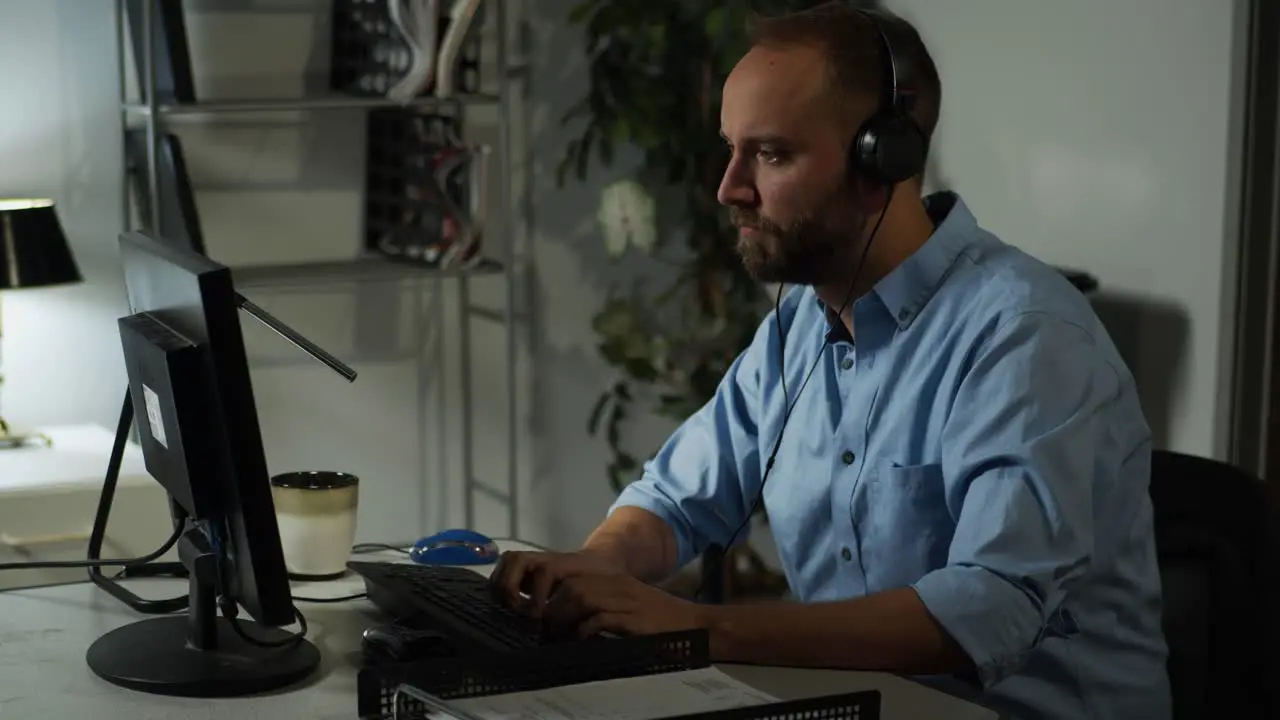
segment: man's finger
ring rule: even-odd
[[[543,563],[532,569],[529,574],[529,597],[528,601],[531,614],[535,617],[540,617],[544,607],[554,591],[557,584],[562,578],[558,576],[553,564]]]
[[[566,582],[557,586],[540,611],[543,633],[549,637],[558,638],[574,630],[583,617],[584,613],[576,598],[566,587]]]
[[[598,591],[598,585],[591,576],[570,576],[562,579],[557,583],[543,608],[543,621],[553,633],[572,633],[580,622],[587,616],[598,612],[612,610],[609,606],[608,596]]]
[[[530,557],[524,553],[512,553],[503,555],[502,562],[501,575],[498,580],[500,593],[505,603],[509,606],[515,607],[521,600],[520,593],[524,578],[529,569]]]

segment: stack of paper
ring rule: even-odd
[[[579,684],[541,690],[455,700],[446,703],[405,688],[404,692],[433,708],[432,720],[653,720],[689,714],[711,712],[778,702],[776,698],[751,688],[717,669],[710,668]]]

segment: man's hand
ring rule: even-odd
[[[566,579],[588,574],[605,575],[622,575],[623,571],[619,563],[612,561],[608,555],[589,550],[568,553],[509,551],[502,554],[490,577],[492,587],[506,605],[536,617],[540,617],[544,607],[558,585]]]
[[[585,574],[564,579],[548,600],[541,617],[549,635],[588,637],[604,632],[626,635],[645,635],[702,628],[706,626],[702,606],[676,597],[630,576]]]

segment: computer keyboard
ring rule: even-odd
[[[533,648],[548,644],[539,622],[508,609],[492,593],[487,579],[471,570],[460,567],[352,561],[347,566],[364,579],[369,599],[386,612],[398,617],[420,616],[435,629],[457,641],[473,644],[473,649],[509,651]]]

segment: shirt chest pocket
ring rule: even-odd
[[[908,586],[930,571],[945,566],[956,524],[946,504],[945,484],[941,464],[902,466],[887,460],[876,464],[867,480],[864,494],[854,502],[855,525],[859,530],[860,549],[869,592],[876,592]]]

